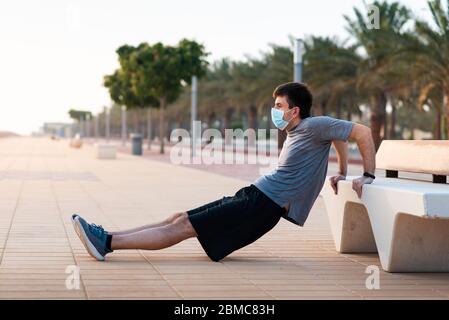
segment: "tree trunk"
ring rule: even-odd
[[[381,134],[382,140],[389,140],[390,134],[389,136],[390,131],[388,129],[388,115],[386,111],[385,114],[382,131],[382,136]]]
[[[372,134],[376,150],[378,150],[382,140],[381,135],[381,131],[385,121],[386,107],[387,101],[386,96],[384,92],[379,92],[378,94],[372,97],[371,102],[372,100],[371,107],[371,118],[370,118]]]
[[[315,103],[311,109],[311,115],[314,116],[320,116],[322,115],[321,102],[317,102],[316,105]]]
[[[208,123],[208,127],[211,128],[213,127],[215,118],[215,112],[210,112],[208,115],[207,121]]]
[[[393,102],[392,105],[392,111],[390,116],[390,120],[389,135],[389,139],[394,140],[396,139],[396,134],[395,130],[396,124],[396,106]]]
[[[139,121],[138,110],[137,108],[133,110],[133,130],[135,134],[139,133]]]
[[[258,126],[257,119],[257,109],[254,105],[250,105],[249,109],[247,113],[248,117],[248,128],[251,129],[255,130],[256,133],[257,131]],[[248,144],[250,146],[254,146],[256,143],[253,136],[251,135],[249,135]]]
[[[326,113],[326,104],[328,104],[324,101],[323,101],[318,104],[318,109],[316,109],[317,113],[316,111],[316,116],[324,116]]]
[[[148,149],[151,149],[152,134],[152,130],[151,121],[152,120],[151,113],[151,106],[147,111],[147,129],[148,145]]]
[[[146,127],[145,114],[145,107],[142,107],[139,111],[139,129],[142,135],[143,140],[145,136]]]
[[[248,115],[248,128],[251,128],[257,130],[258,126],[258,122],[257,113],[258,115],[257,108],[253,105],[252,104],[249,108]]]
[[[170,142],[171,130],[173,123],[173,121],[171,120],[167,120],[166,127],[166,133],[167,141]]]
[[[446,88],[446,93],[444,99],[444,104],[443,109],[445,106],[445,110],[446,116],[445,114],[446,120],[446,128],[447,132],[446,136],[448,140],[449,138],[449,88]]]
[[[446,140],[449,139],[447,129],[449,130],[448,119],[446,117],[442,117],[442,123],[441,138],[442,140]]]
[[[225,129],[230,129],[231,122],[232,120],[232,116],[234,112],[234,109],[232,108],[228,108],[227,110],[226,108],[223,124],[223,135],[225,139],[225,144],[231,144],[232,142],[232,137],[227,137],[225,133]]]
[[[338,100],[336,107],[336,117],[339,119],[341,119],[342,108],[342,104],[340,100]]]
[[[139,116],[138,111],[139,110],[135,109],[131,112],[133,112],[134,125],[134,129],[135,133],[139,133],[140,129],[139,131]]]
[[[352,121],[352,112],[354,109],[354,107],[355,103],[353,98],[351,97],[350,96],[347,102],[346,117],[346,118],[348,121]]]
[[[436,114],[435,122],[434,139],[437,140],[441,140],[442,138],[442,134],[441,136],[442,130],[442,125],[441,127],[442,121],[442,112],[441,107],[437,107]]]
[[[160,148],[160,154],[164,154],[165,153],[164,134],[164,113],[166,101],[166,98],[164,97],[160,97],[159,100],[160,104],[159,121],[159,128]]]

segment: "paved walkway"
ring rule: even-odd
[[[367,290],[365,286],[367,265],[380,265],[377,254],[341,255],[335,252],[322,199],[318,200],[305,227],[301,228],[283,220],[272,231],[256,242],[232,254],[218,263],[210,262],[196,239],[190,239],[174,247],[159,251],[122,251],[111,254],[105,262],[97,262],[90,258],[75,234],[70,221],[70,214],[77,212],[108,229],[115,230],[161,220],[171,213],[186,210],[235,192],[239,188],[247,185],[248,181],[166,163],[122,154],[115,160],[94,160],[92,147],[87,145],[80,150],[70,149],[66,140],[52,141],[46,138],[0,138],[0,298],[61,298],[90,299],[125,298],[160,299],[310,299],[415,298],[449,299],[449,274],[389,274],[381,271],[381,290]],[[66,268],[73,265],[80,267],[81,281],[79,290],[68,290],[66,286]]]

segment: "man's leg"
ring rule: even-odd
[[[177,213],[172,215],[163,221],[158,223],[146,225],[130,229],[114,232],[109,232],[110,234],[114,236],[119,235],[125,235],[129,234],[134,233],[148,229],[151,229],[164,226],[172,223],[177,219],[183,215],[183,213]]]
[[[172,223],[177,219],[183,215],[185,213],[175,213],[163,221],[158,223],[146,225],[130,229],[114,232],[108,232],[112,235],[124,235],[133,233],[141,231],[148,229],[151,229],[164,226]],[[206,209],[211,208],[218,205],[222,203],[223,199],[224,198],[217,200],[189,211],[191,215],[202,211]]]
[[[153,228],[149,228],[126,234],[120,234],[112,235],[111,246],[111,250],[132,249],[157,250],[169,247],[189,238],[197,237],[197,234],[189,220],[187,213],[181,213],[171,223]]]
[[[75,230],[89,253],[98,260],[104,260],[105,255],[114,250],[127,249],[141,249],[156,250],[168,247],[192,237],[198,237],[197,233],[190,221],[190,217],[202,212],[207,209],[211,209],[220,205],[225,198],[220,199],[184,213],[177,213],[171,216],[164,221],[127,230],[113,233],[105,231],[102,227],[94,224],[90,224],[77,214],[72,215],[72,219]]]

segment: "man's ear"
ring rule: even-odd
[[[298,118],[302,118],[300,116],[300,110],[301,110],[299,106],[297,106],[297,111],[298,109],[297,114]]]

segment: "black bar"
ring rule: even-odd
[[[392,170],[386,170],[386,177],[389,178],[398,178],[398,171]]]
[[[447,176],[439,175],[433,175],[433,183],[438,184],[446,184],[447,182]]]
[[[108,318],[116,316],[122,317],[137,318],[145,312],[151,312],[151,316],[147,319],[168,320],[206,320],[210,319],[227,320],[288,320],[298,318],[297,313],[316,315],[323,317],[329,315],[334,316],[333,310],[350,310],[358,313],[369,310],[370,314],[376,317],[382,317],[386,309],[395,318],[415,316],[421,318],[425,317],[430,309],[442,313],[447,311],[447,301],[407,301],[403,300],[379,301],[358,300],[360,301],[304,300],[217,300],[212,301],[204,300],[183,300],[121,301],[79,301],[71,300],[67,301],[35,300],[1,300],[0,305],[2,311],[10,310],[18,314],[28,315],[29,310],[33,310],[33,314],[48,315],[48,310],[54,306],[59,307],[63,310],[69,311],[78,318],[83,317],[91,307],[94,312],[101,309],[103,315]],[[200,313],[191,311],[207,308],[207,312]],[[63,318],[69,318],[59,316],[58,319]]]

